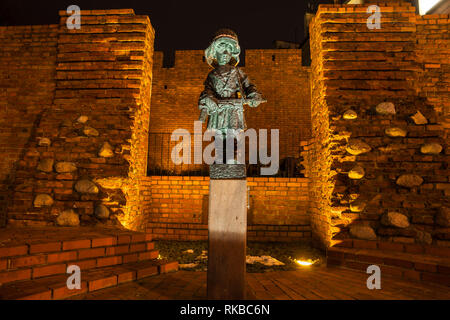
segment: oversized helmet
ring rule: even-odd
[[[229,63],[230,65],[237,66],[239,62],[239,57],[241,50],[239,45],[238,38],[235,32],[231,30],[226,28],[222,28],[215,33],[214,37],[209,46],[205,51],[205,57],[208,64],[213,67],[216,67],[217,65],[216,51],[217,45],[224,41],[231,43],[233,48],[231,54],[232,57]]]

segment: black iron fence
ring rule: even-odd
[[[203,160],[203,153],[206,147],[215,141],[203,141],[202,135],[196,135],[192,134],[183,141],[180,137],[174,141],[171,140],[172,133],[151,132],[149,136],[148,168],[147,175],[190,176],[209,176],[209,167]],[[306,139],[306,134],[299,130],[288,132],[279,131],[279,164],[277,173],[272,176],[279,177],[303,177],[302,171],[301,141]],[[270,164],[261,164],[258,152],[256,163],[250,163],[249,159],[250,147],[257,148],[260,137],[257,137],[258,144],[249,146],[249,139],[245,138],[245,155],[247,167],[247,176],[252,177],[256,177],[261,176],[261,167],[270,167]],[[172,160],[172,152],[177,153],[180,158],[184,156],[190,161],[177,164]],[[268,130],[267,137],[267,156],[272,158],[271,137],[270,130]],[[199,158],[201,163],[194,163],[199,161]],[[185,155],[184,151],[188,151]]]

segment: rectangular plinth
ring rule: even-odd
[[[227,180],[210,180],[209,211],[208,221],[209,237],[208,262],[207,285],[207,291],[208,299],[245,299],[246,248],[247,214],[247,185],[246,180]]]
[[[246,168],[245,164],[211,164],[209,168],[210,175],[210,179],[245,179],[246,177]]]

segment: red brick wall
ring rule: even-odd
[[[146,175],[149,118],[154,31],[147,16],[136,16],[132,9],[82,11],[82,29],[68,30],[66,26],[67,14],[62,10],[58,33],[56,67],[56,87],[54,98],[47,100],[49,104],[36,128],[36,136],[31,138],[18,164],[12,202],[8,209],[8,225],[52,225],[63,210],[72,209],[80,216],[81,224],[93,224],[101,222],[94,217],[95,208],[101,204],[106,205],[110,211],[110,218],[105,223],[116,223],[118,219],[127,227],[137,230],[140,226],[139,177]],[[71,162],[77,167],[72,173],[57,173],[54,165],[49,172],[41,172],[37,166],[44,159],[51,159],[55,164],[59,162]],[[74,187],[77,181],[88,179],[97,185],[99,192],[95,194],[79,194]],[[34,201],[38,194],[48,194],[54,201],[51,206],[36,207]],[[112,146],[113,153],[110,158],[99,155],[99,150],[106,141]],[[82,132],[86,126],[96,129],[98,134],[92,136]],[[39,137],[49,138],[51,143],[48,147],[39,145]],[[85,124],[76,121],[82,115],[88,118]]]
[[[0,41],[1,45],[0,56],[0,151],[2,157],[0,164],[0,227],[6,222],[6,202],[11,195],[8,189],[14,180],[15,165],[22,155],[29,140],[33,135],[43,111],[51,105],[55,90],[56,46],[58,25],[43,25],[40,26],[0,27]]]
[[[417,29],[416,34],[417,42],[416,49],[417,59],[420,64],[419,77],[417,83],[421,96],[426,97],[428,103],[432,104],[437,114],[439,123],[443,125],[445,132],[444,138],[448,139],[449,135],[450,121],[450,93],[449,95],[450,80],[449,76],[450,72],[450,62],[448,48],[450,28],[449,14],[443,14],[439,15],[416,16]]]
[[[282,132],[294,131],[311,140],[297,143],[305,146],[305,166],[308,179],[250,178],[249,240],[268,240],[306,239],[312,235],[325,247],[348,237],[351,226],[362,225],[372,228],[379,241],[418,243],[431,239],[431,245],[449,246],[449,229],[437,226],[436,217],[440,207],[449,206],[448,147],[448,16],[417,17],[410,4],[379,4],[383,15],[381,30],[370,30],[366,28],[367,5],[321,5],[311,24],[312,78],[310,108],[309,89],[309,69],[301,67],[299,50],[248,50],[244,69],[270,102],[246,113],[249,128],[281,128],[281,145],[286,145]],[[153,46],[154,32],[147,16],[135,16],[132,10],[84,11],[82,30],[66,30],[64,11],[59,26],[0,28],[0,36],[7,45],[0,55],[0,96],[2,129],[0,148],[5,160],[0,168],[1,180],[14,179],[14,191],[8,196],[4,182],[0,202],[10,197],[9,220],[10,225],[52,225],[62,209],[75,209],[84,224],[96,223],[93,213],[96,206],[104,203],[112,213],[109,224],[117,218],[131,229],[147,228],[163,239],[204,239],[207,235],[207,177],[145,177],[147,158],[147,131],[171,131],[177,128],[191,129],[198,116],[197,99],[209,69],[202,60],[202,51],[178,51],[174,68],[162,68],[162,55],[157,52],[152,86]],[[43,159],[73,162],[78,170],[72,173],[41,172],[36,168]],[[390,211],[400,212],[408,218],[411,227],[404,229],[387,227],[380,222],[383,215]],[[96,183],[101,192],[94,195],[77,194],[73,185],[80,179],[88,179]],[[402,174],[416,174],[424,180],[420,186],[409,188],[397,186],[396,181]],[[346,149],[353,138],[367,143],[372,151],[358,155],[350,155]],[[396,115],[379,115],[373,110],[382,101],[394,102]],[[443,151],[437,155],[423,155],[419,148],[430,141],[443,145]],[[34,208],[33,201],[41,192],[50,195],[55,203],[49,207]],[[81,114],[88,117],[88,125],[98,130],[99,136],[87,136],[79,131],[86,126],[75,121]],[[384,133],[388,127],[400,127],[408,131],[405,138],[391,138]],[[363,180],[349,180],[348,173],[357,164],[365,169]],[[97,154],[104,141],[113,145],[114,155],[106,159]],[[427,125],[416,125],[409,117],[418,110],[429,120]],[[343,112],[353,109],[358,117],[353,120],[343,119]],[[50,138],[51,146],[39,146],[39,137]],[[366,205],[361,212],[352,209],[357,202]]]
[[[382,12],[381,29],[369,30],[366,25],[368,4],[360,5],[321,5],[311,25],[312,81],[312,115],[313,137],[306,149],[306,171],[310,181],[311,221],[314,236],[325,247],[348,237],[355,237],[350,231],[357,226],[371,227],[378,241],[413,243],[426,243],[441,246],[448,246],[448,230],[439,226],[435,221],[440,206],[448,206],[448,151],[445,137],[443,113],[448,104],[448,86],[446,60],[442,57],[447,55],[448,33],[442,32],[449,20],[443,19],[444,26],[436,26],[428,29],[428,33],[417,27],[415,8],[406,3],[378,3]],[[407,228],[392,227],[381,223],[381,218],[388,212],[397,212],[406,216],[410,224]],[[424,183],[408,189],[397,184],[397,179],[404,174],[413,174],[422,178]],[[371,147],[370,151],[357,155],[350,154],[347,149],[351,141],[362,141]],[[421,154],[420,148],[424,143],[436,142],[443,146],[443,151],[436,155]],[[395,104],[396,115],[380,115],[375,110],[376,106],[385,100]],[[407,131],[406,137],[394,138],[386,135],[385,130],[391,127],[399,127]],[[348,177],[348,172],[357,165],[363,167],[365,174],[362,179],[355,180]],[[429,121],[426,125],[415,124],[410,117],[419,110]],[[342,114],[349,109],[355,111],[358,117],[352,120],[344,119]],[[441,70],[426,62],[442,64]],[[429,101],[420,96],[425,93]],[[429,40],[431,47],[425,46]]]
[[[322,61],[317,56],[322,50],[320,39],[320,29],[315,27],[315,20],[311,20],[310,29],[311,67],[312,80],[311,83],[311,109],[312,137],[306,144],[304,148],[304,157],[305,177],[310,178],[310,182],[309,191],[310,205],[309,209],[313,241],[323,247],[327,247],[329,239],[331,238],[330,223],[330,205],[331,189],[328,182],[330,171],[330,164],[329,137],[330,133],[329,122],[329,115],[325,99],[326,95],[325,91],[325,87],[320,79],[323,79]]]
[[[196,240],[207,240],[208,199],[209,189],[209,177],[153,176],[142,180],[147,189],[143,191],[142,197],[145,215],[147,219],[147,231],[152,232],[157,239]],[[250,195],[250,208],[248,212],[248,240],[273,241],[308,240],[311,236],[311,232],[308,213],[308,179],[302,178],[247,178]]]
[[[300,140],[307,139],[310,135],[310,82],[309,67],[301,67],[301,49],[266,49],[264,50],[246,50],[245,65],[242,69],[249,77],[268,102],[255,108],[246,107],[245,116],[248,128],[259,129],[280,129],[280,158],[288,156],[293,157],[298,156]],[[203,59],[203,50],[175,51],[175,64],[173,68],[162,68],[163,57],[162,52],[155,52],[155,62],[153,70],[153,87],[150,132],[170,132],[181,127],[193,133],[193,123],[199,118],[198,99],[204,87],[203,83],[211,69]],[[150,146],[149,162],[150,166],[161,165],[162,160],[164,169],[168,167],[170,152],[169,141],[169,135],[163,144],[168,148],[159,148],[160,140],[153,141],[156,146]],[[170,146],[174,146],[177,142],[173,142]]]

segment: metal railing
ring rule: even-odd
[[[171,133],[159,132],[150,132],[148,142],[148,162],[147,175],[176,176],[209,176],[209,167],[206,163],[198,164],[194,164],[194,134],[191,135],[191,159],[190,163],[175,164],[171,158],[172,150],[182,141],[171,141]],[[302,159],[301,154],[302,147],[299,142],[306,139],[306,134],[300,130],[296,131],[286,132],[279,132],[279,169],[277,173],[274,177],[304,177],[300,171],[303,168],[301,164]],[[260,172],[262,167],[267,167],[270,165],[264,165],[259,162],[259,158],[257,164],[249,164],[249,152],[248,139],[246,139],[246,152],[247,176],[252,177],[256,177],[261,176]],[[203,141],[201,137],[195,140],[202,143],[201,149],[202,155],[205,148],[213,141]],[[270,158],[271,154],[270,137],[270,131],[268,134],[268,145],[267,147]],[[179,156],[183,156],[182,151]]]

